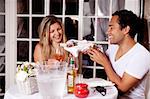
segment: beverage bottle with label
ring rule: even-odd
[[[74,91],[75,79],[76,74],[75,69],[75,61],[73,57],[71,57],[69,61],[68,69],[67,74],[67,89],[68,93],[74,94],[73,93]]]

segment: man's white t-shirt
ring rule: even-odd
[[[130,50],[117,60],[115,62],[115,58],[118,47],[118,45],[110,45],[107,51],[106,52],[106,53],[108,56],[112,64],[112,66],[115,72],[121,77],[123,76],[124,72],[125,72],[130,75],[138,79],[142,79],[138,84],[138,85],[133,87],[129,92],[122,96],[122,99],[124,96],[124,99],[145,99],[145,94],[144,94],[147,77],[147,74],[149,70],[150,64],[150,55],[149,51],[140,44],[138,43],[136,43]]]

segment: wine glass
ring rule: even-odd
[[[56,54],[55,52],[54,58],[59,61],[64,61],[65,57],[65,53],[63,49],[60,47],[56,49]]]
[[[82,83],[84,83],[83,76],[83,74],[77,74],[76,78],[75,79],[75,84]]]

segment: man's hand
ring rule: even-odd
[[[87,50],[87,53],[90,57],[90,59],[98,63],[99,64],[104,65],[104,63],[103,63],[107,58],[105,54],[98,50],[93,48],[89,48],[91,49]]]

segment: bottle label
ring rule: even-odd
[[[73,75],[68,75],[68,87],[73,87],[74,86],[73,83],[74,85],[73,79]]]

